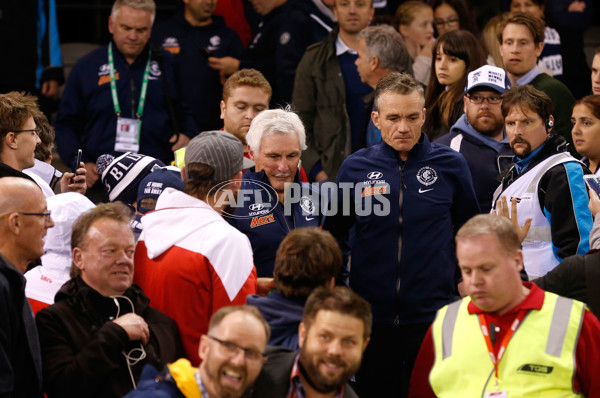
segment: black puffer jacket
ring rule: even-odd
[[[141,341],[130,342],[124,329],[112,321],[117,314],[118,309],[113,298],[102,296],[78,277],[67,282],[56,295],[54,304],[38,312],[36,319],[39,331],[42,354],[44,389],[48,398],[59,397],[63,398],[74,397],[121,397],[133,388],[132,382],[124,352],[135,358],[139,358],[140,350],[130,351],[141,346]],[[150,329],[150,342],[143,346],[147,357],[131,367],[134,379],[138,380],[144,365],[149,364],[159,368],[185,355],[175,322],[159,311],[149,307],[149,300],[138,286],[134,285],[123,294],[130,299],[135,309],[135,313],[144,318]],[[119,298],[120,315],[132,312],[131,304],[125,299]]]

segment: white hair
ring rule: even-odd
[[[246,136],[246,141],[250,148],[255,153],[259,153],[263,137],[267,137],[276,134],[294,134],[298,136],[301,150],[306,150],[306,138],[304,126],[297,114],[293,112],[289,106],[284,109],[276,109],[261,111],[252,121],[249,130]]]
[[[116,0],[112,7],[111,13],[111,17],[113,21],[116,19],[120,12],[121,6],[127,6],[133,9],[146,11],[150,12],[151,16],[151,25],[154,22],[156,14],[156,5],[154,0]]]

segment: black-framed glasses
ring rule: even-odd
[[[35,132],[39,137],[41,130],[36,128],[37,129],[30,129],[14,130],[8,131],[17,134],[15,133],[31,132]]]
[[[453,16],[455,17],[449,17],[449,18],[445,20],[441,19],[435,19],[434,21],[434,25],[438,27],[441,27],[446,25],[450,27],[456,25],[458,25],[459,21],[459,17],[457,16]]]
[[[477,104],[482,104],[485,99],[490,104],[494,104],[494,105],[502,103],[503,99],[504,98],[500,95],[485,97],[478,95],[474,95],[468,94],[467,97],[472,103]]]
[[[261,360],[265,357],[264,353],[251,349],[243,347],[231,342],[221,340],[213,336],[207,335],[208,338],[220,344],[220,345],[224,350],[223,352],[230,357],[235,357],[239,352],[243,352],[246,359],[252,361],[257,361]]]
[[[33,216],[44,217],[46,222],[50,221],[51,219],[51,212],[52,211],[48,210],[45,212],[38,213],[34,212],[15,212],[17,213],[26,216]],[[5,219],[13,213],[7,213],[1,216],[0,215],[0,219]]]

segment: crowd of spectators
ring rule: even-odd
[[[251,0],[253,10],[242,11],[244,1],[184,0],[172,18],[155,24],[155,0],[115,0],[107,23],[112,40],[80,58],[64,80],[54,0],[33,5],[12,3],[0,9],[0,32],[16,38],[0,47],[18,59],[0,78],[0,378],[0,397],[325,397],[546,396],[550,391],[567,396],[600,397],[600,294],[600,134],[600,47],[590,65],[582,64],[582,35],[592,13],[590,0],[498,0],[499,15],[485,17],[470,0]]]

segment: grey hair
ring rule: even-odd
[[[260,151],[261,142],[263,138],[276,134],[294,134],[298,136],[301,150],[307,149],[306,142],[306,136],[304,127],[298,115],[292,111],[289,106],[284,109],[273,109],[260,112],[252,121],[248,132],[246,136],[246,141],[251,150],[256,154]]]
[[[156,13],[156,5],[154,0],[116,0],[112,7],[111,13],[111,17],[113,21],[116,19],[119,14],[121,7],[125,6],[129,7],[133,9],[146,11],[150,12],[151,16],[151,23],[153,24],[155,19]]]
[[[389,25],[377,25],[368,27],[360,31],[358,36],[358,40],[365,40],[365,52],[369,58],[376,57],[379,59],[382,68],[394,72],[403,72],[413,74],[412,65],[412,59],[407,51],[404,39],[398,31]]]

